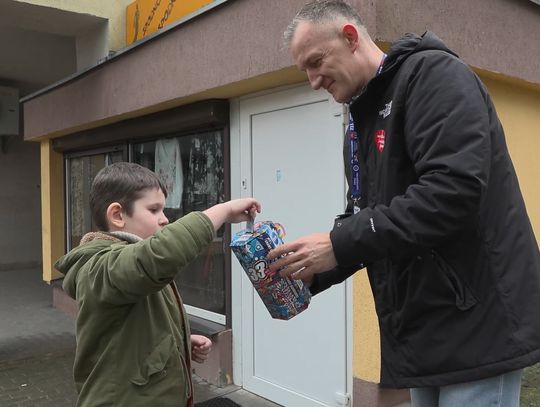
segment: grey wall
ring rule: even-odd
[[[75,40],[74,38],[0,25],[0,47],[2,54],[0,68],[0,82],[19,88],[21,95],[38,90],[75,72],[76,68]]]
[[[509,76],[540,84],[540,6],[528,0],[377,0],[376,5],[377,20],[376,25],[376,37],[388,41],[393,41],[405,32],[422,33],[427,30],[433,31],[468,64],[490,71],[502,73]]]
[[[40,169],[39,143],[24,142],[21,136],[13,136],[7,140],[5,151],[0,151],[0,234],[0,272],[12,270],[38,267],[42,262],[41,242]]]
[[[87,73],[24,103],[26,140],[46,136],[55,137],[154,111],[183,104],[207,97],[232,97],[289,83],[291,78],[298,82],[306,78],[297,74],[287,50],[281,44],[282,32],[305,0],[234,0],[182,25],[175,27]],[[383,42],[391,42],[407,31],[421,32],[427,28],[433,30],[470,64],[540,85],[539,57],[540,53],[540,7],[527,0],[353,0],[353,4],[360,10],[373,37]],[[278,79],[268,76],[277,73],[283,73]],[[257,86],[244,86],[247,82]]]
[[[104,21],[88,29],[82,33],[77,35],[76,40],[77,71],[81,71],[97,64],[102,59],[108,55],[108,22]]]

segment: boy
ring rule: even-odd
[[[188,322],[178,291],[173,280],[176,273],[192,261],[212,240],[217,230],[226,222],[235,223],[252,219],[260,209],[259,202],[251,198],[230,201],[216,205],[202,212],[193,212],[169,225],[163,212],[167,191],[155,173],[137,164],[124,162],[110,165],[102,169],[93,180],[90,196],[91,213],[99,232],[86,233],[78,247],[57,261],[56,268],[65,275],[63,288],[80,305],[77,320],[77,347],[74,365],[74,378],[79,395],[77,407],[102,406],[126,407],[149,406],[193,406],[190,358],[203,362],[212,344],[206,337],[194,336],[190,339]]]

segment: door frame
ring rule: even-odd
[[[322,96],[322,91],[315,92],[306,84],[301,84],[277,88],[230,100],[230,183],[231,199],[248,197],[252,190],[252,186],[247,184],[249,178],[246,174],[251,174],[251,145],[241,145],[241,105],[250,99],[257,104],[269,104],[283,100],[289,101],[291,106],[311,103],[327,99],[329,95]],[[244,381],[242,372],[243,360],[242,334],[243,330],[242,321],[243,290],[242,268],[232,260],[231,267],[232,317],[231,323],[233,334],[233,383],[239,386],[243,386]],[[352,280],[345,281],[346,305],[346,336],[347,340],[346,347],[346,392],[352,396],[353,386],[353,287]],[[342,105],[330,100],[335,105],[334,114],[342,116],[343,128],[345,130],[345,117]],[[232,225],[232,235],[241,229],[241,225]],[[343,208],[346,204],[346,185],[343,194]]]

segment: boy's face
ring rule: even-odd
[[[142,197],[136,200],[133,204],[132,216],[128,216],[124,211],[124,226],[122,230],[136,235],[144,239],[149,237],[169,223],[168,219],[163,212],[165,205],[165,197],[161,189],[148,189],[144,191]]]

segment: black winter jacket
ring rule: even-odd
[[[359,214],[337,218],[330,236],[339,268],[317,276],[311,291],[316,293],[342,281],[366,264],[380,325],[382,361],[380,384],[391,387],[439,386],[486,378],[540,362],[540,255],[505,141],[504,133],[486,89],[477,76],[433,34],[427,32],[422,37],[409,33],[391,47],[381,73],[372,80],[351,107],[360,140],[363,195]],[[349,155],[346,142],[345,153],[347,169]]]

